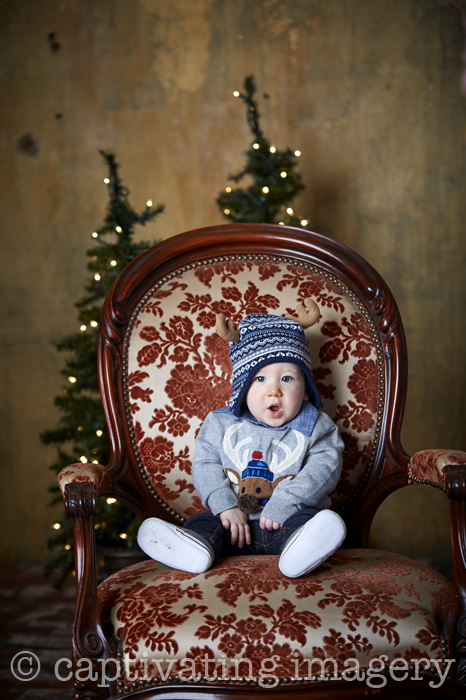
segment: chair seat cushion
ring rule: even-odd
[[[137,678],[165,679],[176,674],[183,680],[192,676],[204,680],[227,676],[240,683],[247,678],[261,678],[268,672],[280,679],[321,675],[324,659],[326,672],[346,671],[356,665],[367,667],[371,659],[386,655],[388,665],[396,658],[413,664],[415,659],[445,659],[449,652],[445,636],[454,614],[454,588],[446,578],[421,563],[396,554],[366,549],[339,550],[316,570],[301,578],[289,579],[280,574],[277,556],[242,556],[220,559],[204,574],[193,574],[172,570],[152,560],[133,565],[109,577],[99,585],[99,599],[104,625],[122,651],[126,669],[125,684]]]

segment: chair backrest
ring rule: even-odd
[[[406,482],[405,459],[398,441],[406,391],[406,352],[402,326],[394,300],[382,279],[365,261],[344,246],[322,236],[282,226],[247,224],[219,226],[186,233],[163,242],[146,251],[123,271],[108,296],[102,312],[100,366],[101,386],[113,450],[110,468],[115,485],[114,493],[141,515],[161,515],[179,522],[203,508],[191,480],[191,462],[197,433],[208,412],[227,404],[231,392],[228,344],[215,333],[215,316],[221,312],[236,322],[249,312],[292,313],[305,297],[312,297],[320,307],[321,321],[306,332],[310,344],[314,378],[323,400],[323,409],[339,425],[345,444],[343,475],[332,497],[333,507],[346,515],[358,504],[358,534],[366,529],[384,493]]]

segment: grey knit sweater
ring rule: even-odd
[[[194,485],[202,500],[203,505],[216,515],[237,505],[238,488],[241,484],[241,478],[251,474],[253,469],[272,482],[273,491],[268,501],[257,508],[248,518],[255,520],[263,516],[281,523],[302,508],[310,506],[320,509],[331,506],[329,495],[334,489],[341,474],[343,443],[336,425],[326,414],[318,411],[308,402],[304,402],[299,415],[289,423],[279,428],[272,428],[256,421],[249,412],[237,419],[227,408],[209,413],[198,434],[192,468]]]

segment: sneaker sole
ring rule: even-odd
[[[346,528],[340,516],[329,510],[324,510],[317,514],[300,530],[296,532],[294,537],[288,542],[279,559],[279,569],[286,577],[293,578],[302,576],[318,567],[321,563],[330,557],[342,544],[346,536]],[[312,542],[314,538],[322,544],[316,547],[312,547]],[[297,549],[295,553],[290,550]],[[294,562],[299,561],[299,566]]]
[[[148,518],[140,526],[137,539],[139,547],[151,558],[172,568],[192,573],[201,573],[207,570],[212,564],[212,555],[208,548],[186,531],[156,518]]]

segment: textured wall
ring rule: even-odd
[[[466,166],[464,136],[466,101],[458,91],[466,0],[195,0],[0,0],[0,189],[2,201],[1,409],[2,513],[2,556],[35,560],[43,558],[42,541],[51,531],[54,513],[47,505],[46,489],[55,478],[47,469],[55,453],[39,443],[38,432],[55,425],[57,415],[51,401],[59,391],[61,360],[52,343],[77,327],[74,303],[82,294],[89,234],[102,220],[107,199],[98,147],[116,152],[135,207],[142,208],[147,198],[166,204],[166,212],[144,232],[147,238],[167,237],[187,229],[222,221],[213,201],[231,173],[240,168],[249,138],[242,103],[231,96],[250,72],[270,99],[261,103],[264,131],[279,146],[302,149],[301,169],[306,187],[296,209],[311,219],[313,229],[346,243],[369,260],[389,282],[403,314],[410,356],[410,383],[403,439],[408,452],[437,445],[465,449],[465,238],[464,234]],[[390,496],[377,517],[372,534],[373,544],[436,560],[448,555],[447,505],[441,494],[418,487]]]

